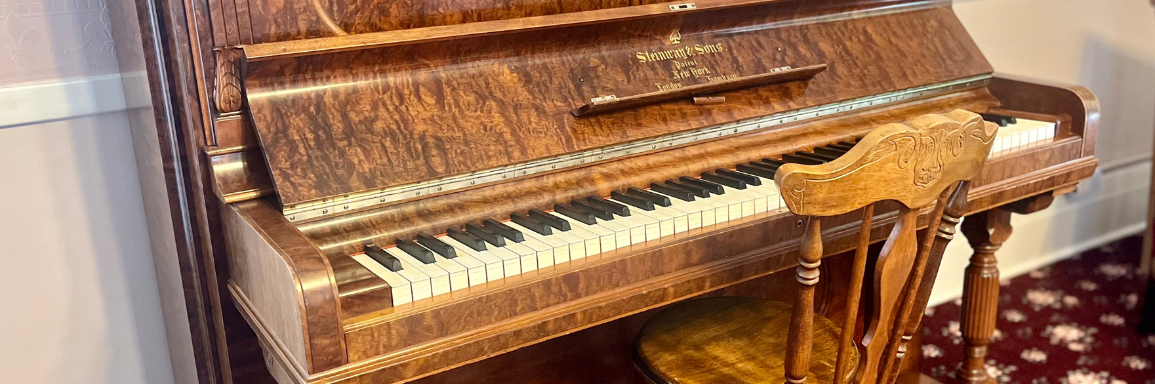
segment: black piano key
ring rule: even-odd
[[[720,195],[725,193],[724,187],[719,184],[691,177],[686,177],[684,176],[679,178],[679,181],[685,185],[701,187],[706,189],[713,194],[717,194]]]
[[[857,140],[853,141],[840,141],[838,144],[846,146],[852,147],[856,145]]]
[[[484,223],[486,229],[511,240],[516,243],[525,242],[524,235],[519,230],[512,228],[495,220],[487,219],[482,222]]]
[[[574,209],[583,213],[588,214],[596,218],[606,220],[614,220],[614,212],[610,210],[593,206],[587,202],[571,201],[570,206]]]
[[[819,147],[814,149],[814,153],[828,156],[835,157],[835,158],[840,157],[846,153],[846,151],[838,150],[833,148],[825,147]]]
[[[653,211],[655,207],[654,203],[646,199],[635,197],[619,191],[615,191],[611,193],[611,199],[648,211]]]
[[[529,216],[539,223],[542,223],[561,231],[570,231],[572,226],[564,219],[558,217],[540,210],[534,209],[529,211]]]
[[[635,188],[629,188],[626,192],[630,195],[642,198],[650,201],[657,205],[664,207],[668,207],[672,205],[672,203],[668,197],[656,194]]]
[[[765,158],[760,161],[755,161],[759,163],[765,164],[769,167],[777,168],[785,164],[786,162],[782,160],[778,160],[769,158]]]
[[[487,248],[485,241],[476,237],[472,234],[455,228],[449,228],[447,231],[447,236],[468,247],[476,251],[485,251]]]
[[[400,260],[374,244],[369,244],[364,247],[364,253],[372,259],[391,271],[396,272],[404,269]]]
[[[412,241],[399,239],[395,242],[398,248],[412,256],[419,261],[426,264],[431,264],[435,262],[433,252],[418,244]]]
[[[652,191],[679,199],[683,201],[691,201],[695,200],[694,195],[688,192],[680,190],[676,188],[658,183],[652,183],[649,188]]]
[[[526,216],[518,214],[511,214],[511,221],[517,224],[541,235],[552,235],[552,229],[547,225],[543,223],[540,223]]]
[[[736,189],[746,189],[746,183],[742,180],[726,177],[711,173],[707,172],[701,174],[701,179],[703,180],[712,182]]]
[[[835,160],[838,157],[834,157],[820,154],[811,152],[796,152],[796,155],[822,160],[828,162]]]
[[[1004,127],[1008,125],[1017,123],[1017,118],[1010,116],[987,113],[980,113],[980,116],[986,121],[992,122],[997,124],[1001,127]]]
[[[736,171],[725,169],[716,169],[715,172],[719,175],[725,176],[730,178],[742,180],[747,184],[757,186],[761,185],[761,181],[759,177],[752,175]]]
[[[591,207],[605,209],[610,211],[620,216],[630,216],[630,211],[627,206],[617,203],[611,202],[600,197],[591,197],[586,199],[585,203]]]
[[[588,225],[597,224],[594,215],[578,210],[571,206],[563,204],[558,204],[554,206],[554,211]]]
[[[488,243],[497,247],[502,247],[506,245],[505,237],[497,233],[491,231],[476,223],[470,223],[465,226],[466,232]]]
[[[417,235],[416,239],[419,244],[436,253],[443,257],[452,259],[457,257],[456,251],[453,247],[434,237],[424,233],[422,233]]]
[[[679,189],[687,192],[694,196],[701,198],[706,198],[710,197],[710,191],[705,188],[697,186],[693,186],[672,180],[668,180],[664,183],[671,187]]]
[[[780,162],[773,164],[764,163],[764,162],[753,161],[747,164],[754,166],[765,169],[771,172],[772,174],[776,172],[781,165],[785,165]]]
[[[806,165],[819,165],[825,163],[825,161],[791,154],[787,154],[782,156],[782,161],[789,163],[794,163]]]
[[[739,172],[746,173],[768,179],[774,179],[775,171],[768,169],[759,167],[749,164],[743,164],[735,166]]]
[[[830,144],[825,147],[827,147],[845,152],[846,152],[853,148],[853,146],[842,145],[838,144]]]

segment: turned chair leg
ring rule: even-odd
[[[996,208],[966,217],[963,222],[962,231],[967,238],[974,251],[968,266],[965,271],[964,288],[961,311],[961,332],[964,342],[964,360],[956,372],[956,376],[962,383],[996,383],[985,370],[986,353],[997,322],[999,287],[999,274],[995,253],[1011,234],[1010,211],[1000,208]]]

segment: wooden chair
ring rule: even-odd
[[[977,176],[988,155],[998,126],[984,121],[974,113],[958,110],[945,115],[925,115],[905,124],[888,124],[875,129],[843,156],[823,165],[784,164],[775,176],[789,210],[808,219],[801,242],[797,279],[800,285],[794,305],[760,299],[737,297],[700,298],[675,304],[655,315],[643,328],[635,348],[636,365],[653,381],[676,383],[713,383],[894,382],[908,343],[920,323],[941,257],[965,208],[970,180]],[[815,312],[814,291],[823,254],[821,218],[858,211],[862,214],[846,308],[846,320],[840,325]],[[874,264],[867,293],[871,297],[859,318],[875,202],[896,201],[899,208],[894,226]],[[919,212],[933,203],[928,231],[920,241],[917,235]]]

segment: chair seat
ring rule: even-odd
[[[691,300],[675,304],[657,314],[646,323],[641,332],[635,349],[638,366],[657,382],[676,383],[785,383],[784,364],[792,307],[781,302],[741,297],[718,297]],[[834,322],[820,315],[814,315],[814,334],[810,370],[806,383],[833,383],[840,329]],[[850,364],[858,366],[858,351],[851,351]]]

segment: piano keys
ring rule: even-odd
[[[564,256],[578,259],[597,254],[610,254],[615,250],[720,223],[736,221],[759,214],[786,212],[779,189],[773,179],[776,168],[788,162],[820,164],[832,161],[853,148],[854,141],[843,141],[789,154],[754,161],[765,168],[748,163],[737,165],[730,169],[703,172],[697,176],[683,176],[663,182],[650,183],[649,188],[616,191],[609,197],[592,197],[583,202],[559,203],[550,211],[531,210],[528,215],[510,214],[514,218],[535,221],[532,228],[510,220],[499,222],[520,231],[530,240],[556,247],[567,246],[572,248]],[[1001,124],[991,151],[993,157],[1043,145],[1055,137],[1056,123],[1019,118],[1008,115],[983,114],[984,119]],[[508,249],[519,248],[532,254],[534,250],[512,241],[505,247],[479,245],[469,248],[456,242],[456,248],[478,254],[514,254]],[[585,203],[616,203],[624,215],[615,215],[607,210],[598,210]],[[495,280],[535,271],[507,268],[503,274],[489,275]],[[640,231],[632,236],[626,224],[638,224],[638,219],[652,227],[635,227]],[[471,277],[468,286],[479,286],[487,283],[488,279]],[[379,265],[372,261],[355,256],[361,264]],[[382,273],[381,267],[367,267],[371,272]],[[619,199],[632,198],[627,201],[614,200],[613,194],[617,194]],[[451,228],[450,232],[461,232],[455,228]],[[452,290],[464,290],[464,286]]]

